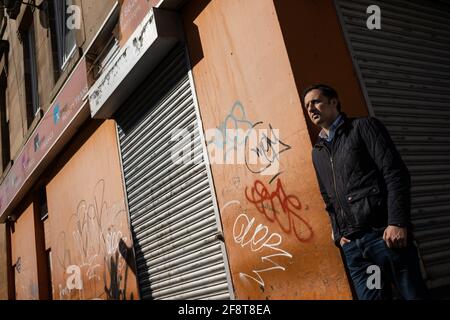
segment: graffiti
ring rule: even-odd
[[[274,130],[271,124],[269,124],[269,130],[270,134],[267,134],[264,129],[255,130],[252,134],[259,132],[261,137],[249,139],[250,135],[245,138],[245,150],[249,150],[249,153],[245,152],[245,162],[247,169],[251,172],[256,174],[275,175],[271,180],[269,184],[282,173],[279,172],[280,158],[281,154],[291,149],[291,146],[280,140],[279,135],[279,130]],[[257,122],[252,129],[256,129],[264,123],[262,122]],[[256,146],[252,145],[256,142]]]
[[[238,100],[214,132],[205,131],[208,148],[209,159],[212,163],[223,164],[220,157],[224,154],[225,164],[235,163],[245,165],[246,172],[263,176],[268,176],[267,183],[256,180],[253,185],[245,188],[245,206],[238,200],[238,196],[242,197],[244,183],[241,177],[231,174],[232,180],[227,182],[221,190],[224,198],[231,201],[226,202],[221,211],[224,216],[230,214],[226,210],[231,207],[238,208],[232,231],[234,243],[238,245],[240,251],[252,254],[249,260],[256,263],[249,269],[239,271],[240,281],[256,283],[263,292],[267,287],[271,287],[267,280],[269,274],[273,276],[272,272],[286,271],[286,266],[292,264],[293,254],[283,249],[282,243],[284,234],[290,235],[288,240],[303,242],[311,240],[314,234],[309,222],[303,215],[303,207],[298,197],[285,191],[280,178],[283,173],[281,166],[281,160],[282,154],[292,150],[293,146],[280,136],[280,130],[276,129],[270,122],[254,121],[248,118],[243,105]],[[274,225],[255,222],[259,213]],[[235,194],[238,188],[239,195]],[[229,162],[231,157],[234,162]],[[275,227],[280,229],[270,230]]]
[[[208,141],[208,144],[213,144],[218,148],[224,150],[223,155],[223,160],[226,162],[230,152],[238,151],[238,148],[245,145],[245,139],[251,131],[254,124],[248,120],[244,107],[240,101],[236,101],[231,110],[220,124],[214,131],[213,138]],[[218,163],[224,163],[219,161],[218,161]]]
[[[295,237],[301,242],[309,241],[313,235],[312,229],[307,220],[300,215],[300,211],[302,208],[300,201],[295,195],[287,195],[283,187],[280,179],[277,179],[276,189],[271,193],[264,184],[264,183],[258,180],[254,184],[250,191],[246,187],[245,192],[246,199],[251,203],[254,204],[257,210],[261,213],[271,222],[276,222],[286,234],[294,233]]]
[[[35,300],[39,299],[39,288],[38,283],[36,276],[38,275],[33,272],[37,270],[34,268],[27,268],[29,262],[26,256],[18,256],[16,261],[13,266],[14,272],[15,272],[14,277],[13,283],[15,287],[15,295],[16,299],[21,300]]]
[[[58,285],[59,293],[60,300],[64,300],[69,299],[70,296],[71,298],[71,290],[66,287],[63,288],[61,285],[61,284]],[[67,297],[69,298],[66,298]]]
[[[281,140],[279,130],[274,128],[269,122],[267,129],[264,126],[264,122],[260,121],[256,123],[248,119],[244,107],[241,102],[237,101],[233,106],[231,110],[217,128],[205,130],[208,152],[208,161],[213,164],[245,164],[248,170],[255,174],[274,176],[270,183],[279,176],[280,156],[283,153],[293,148],[289,145]],[[177,160],[186,161],[178,156],[177,152],[173,152]],[[188,140],[186,132],[182,137],[181,141]],[[184,145],[189,145],[186,141]]]
[[[284,250],[280,247],[282,243],[282,238],[280,234],[276,233],[270,233],[268,226],[261,224],[256,225],[256,218],[250,218],[248,210],[241,207],[240,201],[236,200],[228,201],[221,209],[223,213],[228,207],[239,206],[237,210],[239,213],[238,217],[235,219],[233,227],[233,238],[235,243],[239,245],[243,249],[248,249],[253,253],[261,255],[257,258],[262,262],[263,267],[259,266],[249,273],[241,272],[239,274],[241,279],[249,279],[256,282],[260,286],[261,290],[264,290],[266,283],[262,277],[269,272],[279,270],[284,271],[287,269],[279,263],[274,260],[282,257],[292,259],[293,255]]]
[[[270,250],[270,254],[261,257],[261,262],[271,264],[267,268],[251,270],[255,276],[240,272],[240,278],[249,278],[257,282],[263,291],[265,283],[261,275],[263,273],[276,270],[280,270],[285,271],[286,269],[278,263],[272,260],[277,257],[286,257],[291,259],[294,256],[279,247],[282,242],[282,237],[277,233],[269,233],[268,227],[262,224],[257,225],[254,229],[255,222],[255,218],[250,219],[247,214],[243,213],[236,218],[233,228],[233,235],[235,243],[239,244],[243,248],[247,247],[253,252],[260,252],[266,249]]]
[[[122,238],[122,234],[119,230],[118,232],[109,232],[106,237],[106,251],[107,255],[111,256],[115,254],[114,253],[118,251],[120,238],[121,240]]]
[[[118,205],[114,204],[109,206],[105,200],[105,181],[100,179],[94,188],[92,201],[83,200],[78,203],[76,211],[70,218],[65,231],[60,232],[57,243],[56,254],[57,262],[64,272],[65,286],[59,285],[60,299],[71,298],[74,290],[84,291],[87,285],[93,286],[93,291],[97,293],[96,285],[103,280],[103,292],[108,299],[126,298],[126,283],[128,274],[130,249],[124,244],[128,237],[124,237],[121,230],[127,230],[125,224],[127,220],[125,214],[124,204]]]
[[[21,257],[18,257],[15,267],[15,268],[17,272],[18,273],[20,274],[22,272],[23,268],[22,260]]]
[[[236,205],[240,205],[240,201],[236,200],[233,200],[228,202],[221,208],[221,212],[225,212],[225,208],[226,210],[229,206]]]

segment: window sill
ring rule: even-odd
[[[78,47],[76,46],[75,45],[65,60],[60,69],[61,74],[64,74],[68,65],[69,65],[72,59],[76,52]]]

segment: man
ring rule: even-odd
[[[331,222],[335,244],[342,248],[357,296],[361,300],[386,299],[392,298],[391,283],[395,286],[402,299],[421,299],[425,297],[426,287],[421,276],[417,251],[410,232],[410,180],[409,173],[394,145],[386,129],[379,120],[372,117],[360,118],[348,118],[341,111],[341,107],[336,90],[326,85],[315,85],[308,88],[303,92],[302,101],[312,122],[322,129],[312,152],[313,162],[320,188]],[[377,289],[377,281],[372,281],[373,270],[381,270],[380,285]]]

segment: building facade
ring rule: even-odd
[[[444,0],[384,1],[348,0],[295,1],[285,0],[37,0],[28,5],[15,1],[2,1],[0,59],[0,140],[2,153],[0,187],[0,299],[353,299],[352,291],[341,254],[331,239],[331,230],[311,161],[311,151],[318,132],[309,122],[300,101],[300,90],[313,83],[324,82],[338,89],[344,112],[351,116],[376,116],[385,123],[412,175],[412,216],[425,280],[436,297],[448,296],[450,283],[450,187],[446,181],[450,171],[449,133],[450,70],[448,66],[450,3]]]

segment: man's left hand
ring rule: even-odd
[[[385,229],[384,233],[383,238],[389,248],[403,248],[407,246],[407,229],[405,228],[390,225]]]

